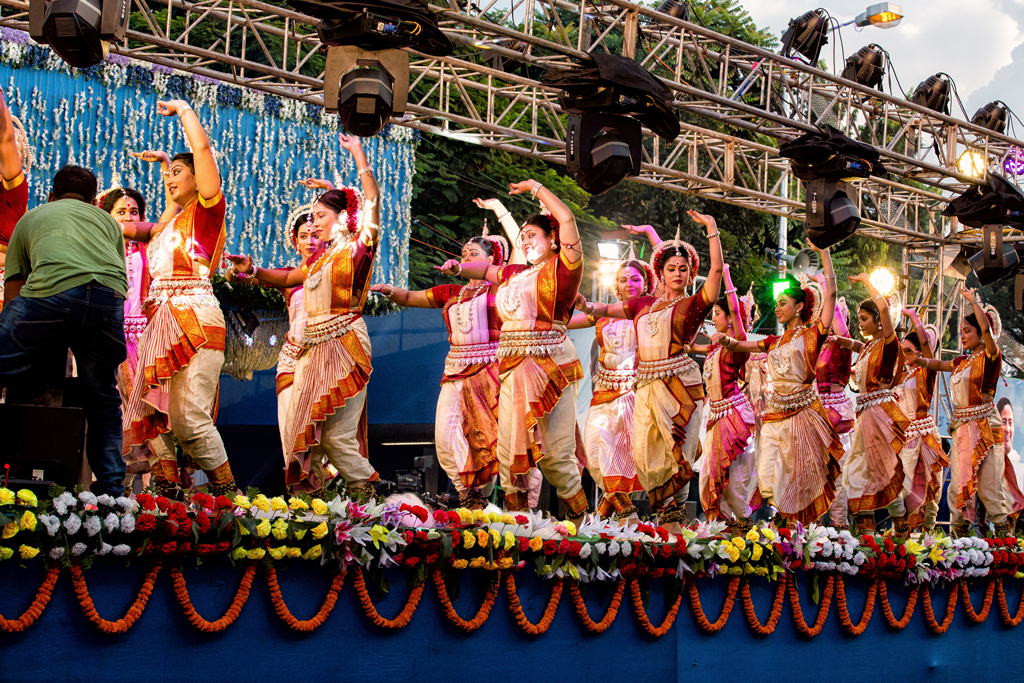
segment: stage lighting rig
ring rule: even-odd
[[[1008,108],[1004,102],[1000,101],[995,101],[989,103],[978,109],[971,119],[971,123],[975,124],[1000,134],[1004,133],[1006,127]]]
[[[690,21],[690,16],[691,10],[688,0],[665,0],[657,7],[657,11],[684,21]]]
[[[109,44],[123,39],[128,28],[131,0],[29,0],[29,30],[31,38],[39,44],[48,44],[67,64],[77,68],[88,68],[101,62],[109,50]]]
[[[784,57],[791,57],[796,52],[806,57],[810,66],[816,66],[823,46],[828,43],[829,21],[827,13],[821,9],[817,9],[790,20],[788,27],[782,38],[782,50],[780,54]]]
[[[599,53],[591,56],[590,60],[568,71],[550,72],[542,79],[545,85],[560,89],[559,104],[570,116],[566,139],[566,163],[578,184],[592,194],[603,194],[630,175],[638,175],[641,167],[642,139],[641,123],[663,139],[673,141],[681,131],[678,119],[668,104],[672,99],[672,92],[659,80],[631,59]]]
[[[345,129],[360,136],[371,136],[382,130],[392,115],[404,113],[408,95],[409,71],[407,47],[439,58],[452,54],[452,44],[439,28],[435,17],[423,0],[375,0],[359,3],[348,1],[322,3],[309,0],[289,0],[289,4],[297,10],[318,18],[317,30],[319,38],[328,48],[324,79],[324,107],[329,112],[337,112]]]
[[[944,216],[957,218],[959,222],[969,227],[981,229],[989,225],[1007,225],[1015,227],[1024,227],[1024,196],[1017,187],[998,174],[991,172],[987,175],[987,186],[973,186],[959,196],[951,200],[943,212]]]
[[[910,101],[914,103],[945,115],[949,115],[949,104],[950,78],[947,74],[937,73],[921,82],[914,91]]]
[[[880,88],[884,73],[885,53],[877,44],[870,44],[860,49],[853,55],[847,59],[842,77],[870,88]]]
[[[821,126],[818,132],[806,134],[780,146],[779,155],[791,159],[791,168],[795,176],[805,182],[805,207],[806,211],[805,232],[809,241],[819,248],[827,248],[854,234],[860,223],[860,213],[853,199],[853,193],[846,183],[847,179],[873,176],[884,177],[886,171],[879,160],[879,152],[872,146],[852,139],[829,126]]]

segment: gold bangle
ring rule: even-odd
[[[360,177],[366,173],[371,173],[372,169],[368,166],[367,166],[360,169],[358,169],[358,172],[357,177]]]

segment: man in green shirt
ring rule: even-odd
[[[94,205],[98,180],[90,170],[68,164],[55,175],[49,202],[28,212],[16,225],[8,247],[5,272],[4,308],[0,313],[0,386],[25,385],[41,381],[48,361],[64,357],[69,347],[76,358],[82,405],[88,426],[86,452],[96,480],[91,489],[94,494],[122,495],[125,469],[121,451],[121,401],[116,385],[116,370],[126,357],[123,319],[127,280],[122,232],[111,216]]]

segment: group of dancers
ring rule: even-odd
[[[288,298],[289,330],[279,358],[276,387],[286,483],[291,491],[320,495],[336,470],[350,496],[372,495],[378,475],[366,453],[366,392],[373,368],[370,339],[361,312],[371,291],[402,306],[441,308],[450,341],[438,398],[435,440],[438,459],[468,508],[483,508],[497,479],[509,511],[527,510],[531,480],[540,472],[554,486],[570,520],[579,521],[589,508],[581,477],[587,468],[602,490],[598,513],[636,519],[634,494],[644,491],[660,524],[679,533],[692,480],[697,479],[704,515],[743,530],[757,509],[770,505],[784,522],[812,523],[828,513],[835,525],[873,529],[875,509],[887,508],[897,534],[934,527],[945,467],[952,473],[948,496],[954,533],[967,534],[980,500],[997,534],[1007,531],[1024,504],[1003,445],[1002,426],[992,401],[1002,359],[992,329],[1000,324],[994,309],[984,310],[973,290],[961,290],[974,311],[959,321],[964,355],[947,362],[934,358],[936,341],[913,311],[904,311],[912,329],[900,339],[895,311],[864,274],[849,278],[871,294],[856,310],[862,342],[853,340],[828,250],[819,250],[825,273],[810,281],[792,283],[777,299],[775,313],[785,333],[752,341],[753,298],[739,297],[725,265],[715,218],[690,211],[690,218],[705,228],[711,263],[701,289],[689,295],[701,263],[696,248],[678,238],[661,241],[650,226],[642,226],[656,246],[648,263],[629,255],[615,273],[616,304],[589,302],[579,295],[584,253],[573,212],[535,179],[511,184],[509,195],[530,194],[544,209],[519,223],[497,198],[476,203],[493,212],[507,237],[485,233],[466,242],[459,260],[449,260],[438,270],[469,282],[414,292],[370,282],[380,231],[380,189],[357,136],[338,135],[340,146],[355,162],[360,188],[309,179],[305,186],[326,191],[289,217],[287,229],[302,262],[298,268],[262,268],[246,256],[224,255],[226,202],[215,157],[199,118],[185,101],[159,102],[160,114],[178,117],[192,151],[172,156],[148,150],[135,156],[163,167],[166,207],[158,222],[147,222],[143,193],[128,187],[110,187],[97,201],[123,228],[129,288],[123,324],[129,355],[117,374],[123,405],[123,451],[129,475],[149,472],[161,494],[178,498],[183,490],[173,436],[195,466],[206,473],[212,494],[231,494],[237,487],[214,419],[225,341],[224,318],[209,279],[225,258],[227,279],[280,288]],[[21,147],[0,134],[1,201],[0,242],[5,243],[27,201]],[[584,370],[566,330],[594,325],[601,352],[592,377],[594,392],[583,435],[577,427],[576,402]],[[951,372],[952,449],[946,456],[930,413],[937,372]],[[709,314],[716,330],[706,347],[694,343]],[[6,106],[1,106],[2,132],[14,130]],[[853,404],[845,392],[848,383],[858,392]]]

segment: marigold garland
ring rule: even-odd
[[[457,627],[467,632],[471,632],[480,628],[487,620],[496,601],[497,589],[493,582],[488,588],[483,602],[476,615],[470,620],[461,619],[450,599],[440,569],[436,568],[432,571],[432,576],[437,593],[446,617]]]
[[[680,593],[671,607],[661,625],[656,627],[651,622],[643,605],[641,593],[639,587],[638,581],[634,578],[630,583],[630,587],[631,595],[635,612],[642,627],[648,634],[654,637],[660,637],[666,634],[671,628],[675,622],[682,599],[682,594]]]
[[[859,622],[854,624],[849,614],[845,590],[845,583],[840,576],[836,583],[836,593],[835,597],[837,612],[842,626],[849,634],[854,636],[862,634],[865,630],[872,617],[878,588],[878,581],[873,581],[868,588],[865,604]]]
[[[1000,615],[1005,625],[1009,627],[1017,627],[1024,619],[1024,590],[1022,593],[1015,616],[1011,617],[1009,611],[1006,599],[1003,581],[1002,578],[997,578],[997,597]]]
[[[828,575],[822,596],[818,614],[813,626],[809,626],[804,619],[795,577],[789,572],[786,576],[793,620],[798,631],[809,638],[819,635],[825,623],[831,604],[834,589],[835,575]]]
[[[710,622],[703,611],[698,591],[693,580],[689,579],[688,586],[691,608],[701,629],[709,633],[713,633],[722,629],[727,622],[733,608],[740,581],[739,577],[734,576],[730,578],[726,597],[721,614],[715,622]]]
[[[991,609],[995,586],[995,580],[989,580],[984,597],[982,609],[976,612],[973,607],[967,585],[965,581],[959,582],[960,596],[964,611],[970,621],[977,624],[983,623],[986,619]]]
[[[47,606],[52,596],[52,592],[60,573],[60,565],[53,565],[48,569],[43,582],[30,605],[21,616],[15,619],[7,619],[0,615],[0,630],[13,633],[22,632],[33,624]],[[1005,606],[1005,596],[1001,603]]]
[[[138,595],[124,617],[115,621],[106,620],[99,615],[90,596],[81,566],[73,564],[70,569],[76,596],[83,611],[89,620],[101,631],[108,634],[117,633],[123,633],[130,629],[141,615],[152,594],[155,582],[162,566],[162,561],[156,561],[149,570]]]
[[[323,603],[317,613],[310,620],[299,620],[291,613],[284,600],[276,575],[276,568],[270,566],[265,569],[265,574],[273,605],[276,613],[288,626],[294,630],[302,632],[311,632],[322,625],[332,611],[336,603],[338,595],[343,586],[346,575],[344,571],[334,576],[331,586]]]
[[[506,591],[508,596],[510,609],[518,624],[527,635],[537,636],[544,633],[551,627],[563,590],[563,579],[557,579],[553,580],[552,594],[541,618],[537,624],[530,622],[523,609],[517,594],[515,580],[511,572],[507,572],[505,576]]]
[[[917,603],[920,590],[913,590],[909,593],[903,616],[898,621],[895,617],[888,599],[887,585],[884,579],[879,578],[877,582],[879,596],[883,616],[890,627],[897,630],[901,630],[908,625],[913,615]]]
[[[786,582],[782,581],[777,581],[770,615],[767,621],[762,625],[756,613],[750,591],[749,582],[743,581],[741,590],[744,612],[749,626],[756,633],[760,635],[769,635],[773,633],[781,616],[785,596]]]
[[[598,622],[592,621],[577,582],[570,583],[570,593],[577,613],[586,629],[592,633],[599,634],[607,630],[615,620],[620,606],[625,587],[625,579],[619,578],[610,605],[604,617]]]
[[[930,590],[927,585],[923,585],[920,590],[927,624],[929,628],[934,634],[939,635],[943,634],[949,629],[955,614],[956,604],[959,592],[955,587],[951,587],[947,604],[945,617],[941,623],[937,622],[934,615],[933,608],[930,597]],[[884,583],[879,589],[884,591]],[[883,609],[887,603],[883,602]]]
[[[380,615],[373,604],[366,586],[362,568],[358,568],[353,579],[353,584],[360,602],[366,614],[377,627],[388,629],[401,629],[408,625],[418,606],[424,590],[424,584],[422,583],[411,590],[408,600],[401,612],[393,619],[388,619]]]
[[[190,623],[198,630],[209,633],[221,632],[237,620],[242,608],[247,601],[249,597],[256,569],[256,562],[250,561],[247,565],[234,599],[224,615],[220,618],[213,621],[207,620],[198,613],[191,602],[185,578],[180,567],[176,566],[171,569],[172,581],[176,597]]]

